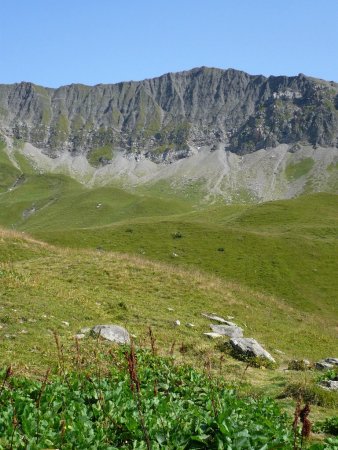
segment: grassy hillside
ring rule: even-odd
[[[42,230],[32,229],[37,237],[56,244],[78,248],[84,247],[127,252],[172,264],[181,267],[193,267],[240,283],[249,287],[281,297],[292,305],[305,310],[319,313],[330,319],[335,310],[338,281],[335,275],[338,271],[337,255],[338,247],[337,235],[338,217],[338,205],[337,196],[328,194],[319,194],[288,201],[272,202],[251,207],[221,206],[179,216],[135,219],[119,221],[103,227],[87,227],[63,230]],[[23,229],[31,230],[29,222]]]
[[[152,262],[139,257],[101,251],[61,249],[34,240],[18,233],[2,231],[0,237],[0,267],[2,308],[0,318],[2,336],[9,335],[3,342],[4,347],[3,362],[13,360],[24,363],[47,361],[55,355],[51,330],[56,330],[65,337],[71,337],[82,327],[102,322],[116,322],[126,326],[140,338],[147,333],[147,327],[151,324],[161,347],[167,351],[175,340],[178,345],[183,340],[188,346],[191,359],[197,358],[215,347],[202,334],[209,329],[209,322],[201,316],[201,312],[212,311],[224,315],[234,316],[237,323],[244,327],[246,336],[253,336],[262,341],[273,354],[276,348],[285,352],[288,356],[316,358],[332,353],[335,348],[334,336],[335,328],[334,318],[330,320],[320,314],[306,312],[293,307],[281,299],[253,291],[238,284],[225,281],[218,277],[187,269],[180,269],[168,264]],[[197,326],[191,330],[183,325],[191,321]],[[174,327],[173,323],[177,318],[182,322],[182,327]]]
[[[151,216],[162,216],[182,213],[188,210],[189,206],[180,200],[163,198],[154,198],[144,195],[133,194],[114,187],[105,187],[93,189],[89,189],[67,176],[39,173],[34,170],[22,156],[20,161],[21,171],[15,169],[11,165],[14,176],[8,168],[11,162],[1,165],[1,156],[5,162],[6,156],[4,152],[0,156],[0,187],[3,178],[3,192],[0,196],[0,224],[8,228],[19,229],[39,230],[54,229],[61,230],[74,229],[80,227],[101,226],[126,219]]]
[[[30,232],[40,239],[56,244],[76,248],[98,248],[102,250],[125,252],[172,264],[176,266],[195,268],[273,295],[283,298],[292,305],[330,318],[335,311],[335,302],[338,285],[336,274],[338,267],[337,259],[338,197],[333,194],[315,194],[285,201],[277,201],[254,205],[238,205],[193,206],[194,194],[184,202],[162,192],[152,197],[136,192],[131,193],[112,187],[89,189],[65,176],[37,173],[22,156],[18,159],[22,172],[15,168],[7,173],[10,162],[2,149],[0,164],[0,172],[6,180],[3,185],[4,192],[0,196],[0,224],[6,227]]]
[[[99,249],[105,251],[118,251],[168,263],[177,267],[194,268],[246,286],[257,291],[266,292],[284,300],[298,309],[319,314],[329,320],[336,314],[336,301],[338,265],[337,261],[338,197],[333,194],[315,194],[291,200],[277,201],[254,205],[237,205],[193,206],[194,195],[184,202],[162,192],[152,197],[136,192],[131,193],[112,187],[89,189],[65,176],[37,173],[23,158],[19,160],[23,174],[17,171],[7,178],[7,189],[0,196],[0,224],[6,227],[30,232],[39,239],[66,247]],[[8,159],[2,170],[5,174],[10,163]],[[13,174],[20,180],[13,186]]]
[[[20,171],[16,168],[12,164],[4,150],[5,148],[5,143],[0,139],[0,195],[10,187],[15,181],[20,174]]]

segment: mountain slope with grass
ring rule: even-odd
[[[172,264],[178,267],[195,268],[270,294],[283,298],[291,304],[309,311],[320,309],[329,317],[333,314],[336,293],[338,288],[335,275],[337,271],[337,195],[324,193],[304,196],[292,200],[271,202],[255,205],[245,204],[233,205],[196,203],[196,194],[176,196],[168,190],[149,190],[135,189],[129,192],[113,186],[89,188],[64,175],[40,173],[25,160],[19,158],[16,168],[3,151],[1,173],[8,174],[7,187],[0,195],[0,225],[32,233],[40,239],[62,246],[124,252]],[[8,167],[13,167],[13,173],[6,172]]]
[[[335,353],[336,321],[321,310],[307,311],[282,298],[265,294],[211,274],[121,253],[86,249],[64,249],[39,241],[22,232],[0,230],[0,334],[3,366],[11,364],[10,375],[1,374],[4,380],[0,393],[0,401],[4,401],[1,443],[8,443],[13,435],[18,449],[25,439],[47,443],[60,442],[59,425],[44,411],[54,388],[54,404],[63,414],[69,427],[64,435],[64,443],[76,438],[81,417],[91,434],[81,432],[82,438],[95,442],[103,435],[96,428],[96,423],[111,415],[115,389],[125,398],[123,416],[127,429],[123,432],[126,442],[130,439],[144,441],[141,418],[130,411],[136,412],[125,357],[112,344],[90,337],[77,341],[74,337],[82,328],[101,323],[116,323],[128,328],[138,349],[137,371],[141,386],[143,411],[146,415],[145,422],[155,448],[165,447],[168,437],[156,445],[158,425],[152,422],[152,409],[161,405],[162,426],[167,430],[175,426],[175,420],[167,409],[169,392],[176,391],[170,403],[182,407],[184,392],[197,402],[191,417],[195,418],[193,422],[185,421],[187,437],[193,430],[200,448],[209,448],[215,438],[235,444],[245,436],[238,434],[246,426],[245,443],[266,442],[271,428],[261,427],[259,436],[252,432],[257,423],[250,411],[254,407],[256,419],[274,412],[280,417],[279,408],[291,412],[294,405],[293,396],[302,389],[314,404],[312,416],[315,420],[331,416],[337,405],[336,393],[324,393],[313,386],[317,374],[300,372],[282,370],[291,358],[315,360]],[[243,328],[245,335],[258,339],[273,355],[282,369],[263,370],[234,359],[226,344],[226,337],[216,343],[202,334],[209,331],[210,321],[201,315],[211,311],[230,317]],[[292,441],[291,418],[275,421],[270,416],[274,439],[280,439],[286,449]],[[105,439],[102,448],[118,439],[123,428],[115,423],[114,427],[103,427]],[[233,413],[239,407],[242,413],[233,416],[225,431],[221,412],[224,396]],[[214,428],[203,433],[194,428],[197,414],[203,424],[215,420]],[[279,407],[273,402],[262,398],[263,394],[279,398]],[[13,429],[8,417],[15,414],[17,424]],[[60,392],[70,407],[63,410]],[[186,434],[180,431],[176,433],[178,441],[185,439]],[[285,431],[277,438],[277,424]],[[16,402],[15,411],[10,407],[9,398]],[[208,397],[209,403],[196,396],[198,392],[203,398]],[[149,350],[158,355],[151,360]],[[186,327],[185,323],[194,323],[194,328]],[[181,326],[175,326],[175,320],[181,320]],[[205,407],[196,409],[200,401]],[[194,371],[184,366],[195,366]],[[321,445],[315,448],[331,448]]]
[[[140,338],[147,333],[148,326],[152,326],[160,346],[166,351],[173,342],[186,342],[191,360],[211,350],[212,346],[203,335],[203,331],[208,331],[208,321],[201,316],[203,312],[211,311],[235,317],[238,324],[244,327],[246,334],[261,339],[272,352],[277,348],[285,352],[288,356],[316,358],[334,351],[335,317],[329,318],[322,310],[310,311],[290,305],[288,301],[250,289],[244,286],[201,271],[176,267],[171,264],[156,262],[143,258],[120,253],[94,250],[62,249],[36,240],[22,233],[1,230],[1,290],[2,309],[0,318],[4,361],[13,360],[28,364],[34,359],[39,363],[47,364],[55,355],[52,330],[57,330],[62,336],[71,338],[81,327],[112,321],[125,325]],[[197,328],[174,327],[174,319],[180,319],[181,323],[194,322]],[[317,342],[309,347],[308,342]]]

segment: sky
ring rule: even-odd
[[[251,74],[276,75],[296,75],[300,73],[338,82],[338,0],[118,0],[0,0],[1,21],[0,32],[1,66],[0,83],[11,83],[25,81],[51,87],[74,83],[94,84],[143,79],[202,66],[239,69]]]

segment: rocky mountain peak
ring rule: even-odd
[[[301,74],[293,77],[252,75],[232,69],[223,70],[215,68],[201,67],[187,71],[167,74],[153,79],[89,86],[74,84],[56,89],[46,88],[26,82],[10,85],[0,85],[0,132],[10,137],[28,142],[41,149],[50,156],[56,156],[66,151],[75,154],[85,154],[89,159],[93,152],[101,153],[101,163],[109,162],[109,156],[114,150],[126,153],[142,153],[155,162],[187,156],[192,148],[204,146],[222,146],[233,153],[244,154],[283,143],[292,144],[300,143],[333,147],[338,145],[338,89],[336,83],[313,79]]]

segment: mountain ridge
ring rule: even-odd
[[[336,83],[313,79],[300,74],[294,77],[253,75],[238,70],[201,67],[186,71],[166,74],[159,77],[142,80],[90,86],[75,84],[54,88],[45,88],[26,81],[10,85],[0,85],[0,129],[4,135],[31,143],[53,158],[65,151],[88,155],[97,148],[108,147],[97,163],[103,165],[110,161],[109,154],[114,149],[130,153],[144,153],[146,157],[156,162],[168,161],[190,156],[192,147],[221,145],[237,154],[244,154],[285,143],[299,143],[335,147],[338,143],[338,87]]]

